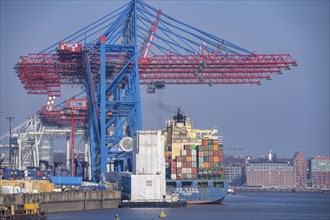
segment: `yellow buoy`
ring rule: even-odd
[[[166,215],[163,209],[160,213],[159,217],[162,218],[166,218]]]

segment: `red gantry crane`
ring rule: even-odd
[[[261,54],[249,51],[228,41],[180,21],[155,8],[141,0],[132,0],[123,6],[40,52],[21,57],[15,68],[18,75],[28,94],[44,94],[50,97],[57,97],[61,95],[60,85],[82,85],[83,90],[86,94],[86,99],[79,101],[86,104],[83,108],[68,105],[63,109],[44,107],[40,112],[40,116],[46,124],[69,124],[73,117],[76,125],[86,126],[90,133],[93,180],[100,181],[100,174],[105,172],[107,160],[122,159],[123,155],[129,160],[131,156],[129,152],[117,150],[119,141],[126,137],[134,137],[137,130],[142,129],[141,103],[140,96],[140,84],[148,85],[148,93],[154,93],[156,89],[163,88],[167,85],[200,84],[212,85],[225,84],[253,84],[260,85],[262,80],[271,78],[271,74],[281,74],[283,70],[289,70],[291,66],[297,66],[296,61],[288,54]],[[122,170],[130,169],[129,165]],[[69,103],[75,102],[70,99]]]

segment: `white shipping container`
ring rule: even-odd
[[[164,138],[160,129],[155,131],[137,131],[137,136],[133,151],[133,164],[135,165],[133,169],[133,174],[145,174],[152,175],[157,174],[157,175],[161,174],[165,174],[165,168],[164,145]]]
[[[177,167],[180,168],[182,167],[182,162],[177,162]]]
[[[187,172],[186,168],[182,168],[182,172],[183,174],[187,173]]]
[[[196,150],[192,150],[192,152],[191,150],[192,156],[196,156],[197,154],[196,155]]]
[[[171,174],[171,179],[176,180],[176,174]]]
[[[182,156],[186,156],[187,152],[186,154],[186,150],[182,150],[181,153]]]
[[[162,201],[164,197],[162,196],[166,194],[166,185],[164,180],[163,179],[162,175],[132,175],[131,178],[131,201]]]

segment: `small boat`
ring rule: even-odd
[[[227,194],[234,195],[236,194],[234,189],[232,188],[228,188],[227,193]]]

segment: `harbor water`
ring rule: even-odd
[[[251,193],[245,192],[240,192],[235,195],[228,195],[222,205],[191,205],[184,208],[173,208],[165,209],[166,219],[177,220],[181,219],[198,220],[211,220],[215,219],[234,220],[244,219],[251,220],[314,220],[330,220],[330,194],[311,193],[265,192],[255,192]],[[126,208],[122,209],[109,209],[78,212],[53,213],[48,215],[48,220],[63,219],[78,220],[86,219],[109,220],[113,219],[117,213],[121,220],[140,219],[159,219],[161,209],[155,208],[136,208],[130,209]]]

